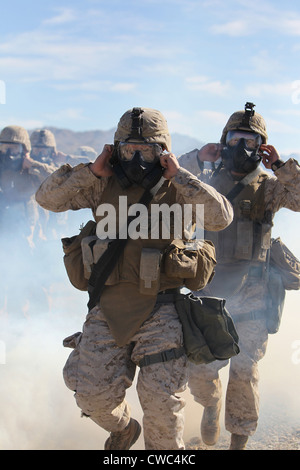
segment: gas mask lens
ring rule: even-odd
[[[226,139],[226,143],[229,147],[233,147],[237,145],[240,139],[244,139],[246,147],[249,150],[254,150],[259,148],[262,142],[262,139],[260,135],[261,134],[248,132],[238,131],[229,131],[227,134]]]
[[[8,156],[14,158],[14,157],[18,157],[22,154],[23,150],[22,144],[18,143],[0,143],[0,152],[7,155]]]
[[[31,151],[31,157],[36,160],[41,162],[50,163],[54,152],[54,149],[51,147],[33,147]]]
[[[119,150],[120,158],[125,161],[131,161],[136,153],[137,151],[140,157],[144,162],[151,163],[155,160],[159,158],[163,151],[162,146],[156,143],[141,143],[121,142],[119,145]]]

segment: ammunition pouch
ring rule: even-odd
[[[106,251],[112,241],[111,239],[106,239],[102,240],[96,236],[89,236],[82,239],[81,244],[82,256],[84,268],[84,277],[89,281],[94,267],[102,256]],[[104,285],[114,285],[119,282],[119,273],[117,267],[115,268],[107,278]]]
[[[83,262],[82,248],[81,244],[83,239],[87,237],[94,236],[96,232],[96,224],[94,221],[90,220],[81,230],[79,234],[75,236],[69,238],[65,238],[61,239],[63,248],[64,256],[64,264],[70,281],[73,286],[78,289],[83,291],[87,291],[88,287],[88,281],[86,277],[86,268]]]
[[[175,302],[175,306],[182,325],[185,351],[189,361],[198,364],[209,363],[215,360],[226,360],[238,354],[239,352],[238,340],[239,340],[233,321],[229,313],[225,307],[225,300],[211,297],[197,297],[190,293],[188,294],[177,294]]]
[[[164,271],[168,278],[178,278],[183,279],[183,283],[188,289],[195,290],[201,290],[212,280],[214,273],[214,268],[216,264],[215,251],[215,247],[211,241],[203,240],[197,240],[189,242],[185,242],[181,240],[177,239],[172,241],[171,245],[167,249],[164,254]]]
[[[153,249],[143,248],[141,254],[140,262],[139,283],[139,293],[147,295],[155,295],[158,293],[160,286],[160,268],[162,255],[159,249]]]
[[[272,242],[270,252],[270,265],[273,269],[277,271],[281,278],[284,289],[289,290],[300,290],[300,262],[281,240],[279,237],[276,239],[272,239]]]

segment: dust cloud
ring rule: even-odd
[[[71,236],[78,233],[79,225],[89,219],[90,215],[71,213],[63,230],[56,239],[45,240],[31,250],[24,244],[21,250],[17,239],[1,239],[0,370],[1,379],[0,396],[1,409],[0,450],[45,450],[102,449],[108,434],[87,418],[82,418],[71,391],[67,389],[63,381],[62,369],[71,350],[63,348],[62,341],[66,336],[81,330],[87,311],[87,294],[76,290],[70,285],[64,270],[60,236]],[[274,413],[277,420],[291,426],[300,421],[299,393],[300,389],[300,355],[297,351],[300,347],[300,325],[299,292],[288,292],[280,333],[270,336],[267,354],[260,364],[261,416],[258,429],[263,428]],[[299,259],[300,249],[298,245],[300,224],[299,215],[284,210],[282,214],[278,214],[274,234],[278,234]],[[186,401],[186,417],[185,440],[198,435],[202,411],[201,406],[195,403],[187,390],[184,394]],[[134,385],[129,389],[127,398],[132,410],[132,415],[142,422],[142,413]],[[227,368],[222,370],[223,389],[226,390]],[[133,448],[144,449],[142,435]]]

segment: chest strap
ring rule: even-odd
[[[261,173],[261,169],[258,167],[252,172],[248,174],[240,181],[236,184],[226,196],[227,199],[231,202],[235,199],[242,190],[255,179],[255,177],[259,175]]]

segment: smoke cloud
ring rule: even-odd
[[[5,450],[43,450],[102,449],[108,434],[87,418],[82,418],[71,391],[67,389],[63,381],[62,369],[71,350],[63,348],[62,341],[66,336],[81,330],[87,311],[87,294],[71,287],[64,270],[60,237],[78,234],[80,224],[90,219],[90,212],[81,211],[77,213],[68,213],[68,218],[64,221],[58,217],[47,234],[47,240],[40,240],[31,250],[25,236],[26,228],[21,226],[16,236],[6,235],[1,238],[0,326],[0,371],[1,377],[0,398],[1,408],[0,449]],[[261,415],[257,433],[263,432],[273,422],[271,418],[276,416],[276,423],[291,426],[299,425],[300,411],[299,401],[300,381],[300,331],[299,292],[288,292],[281,328],[276,335],[270,335],[266,356],[260,364]],[[283,211],[275,219],[274,236],[279,235],[295,255],[300,258],[298,242],[300,229],[299,214]],[[199,435],[202,407],[195,403],[188,390],[184,394],[186,401],[186,417],[185,440]],[[127,399],[131,406],[133,416],[142,422],[142,412],[134,386],[129,389]],[[221,371],[224,393],[228,374],[227,368]],[[142,435],[133,448],[144,449]],[[223,423],[221,432],[226,433]],[[54,237],[53,226],[57,232]]]

